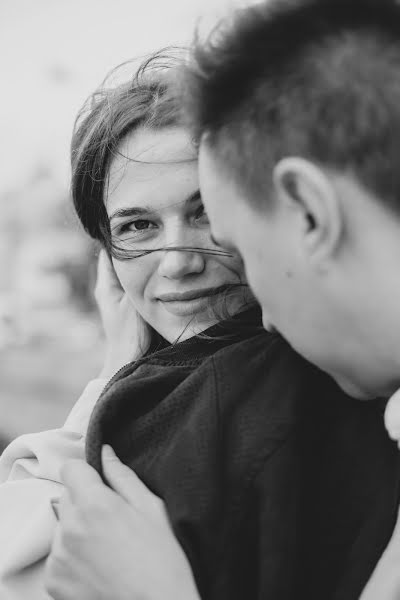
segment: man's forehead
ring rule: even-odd
[[[199,146],[198,158],[199,166],[199,171],[213,171],[215,164],[215,158],[212,154],[208,145],[203,141],[202,141]]]
[[[215,209],[224,205],[227,198],[231,193],[230,178],[226,176],[225,170],[220,168],[221,166],[215,156],[214,152],[206,145],[201,145],[199,149],[199,161],[198,163],[200,187],[205,203],[215,204]]]
[[[214,244],[217,246],[232,252],[238,253],[238,250],[231,237],[228,232],[228,234],[220,235],[217,238],[215,234],[211,234],[211,238]]]
[[[245,202],[241,199],[242,193],[234,179],[216,156],[215,151],[206,142],[202,142],[199,149],[199,181],[202,198],[210,220],[212,235],[218,244],[231,250],[237,250],[237,237],[242,236],[241,225],[247,211]]]

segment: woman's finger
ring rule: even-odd
[[[140,510],[145,510],[162,504],[161,500],[149,490],[136,474],[129,468],[120,461],[110,446],[104,445],[102,449],[102,461],[104,474],[108,482],[115,492],[131,505]]]
[[[73,504],[79,504],[83,501],[86,501],[88,497],[96,497],[97,494],[107,489],[97,471],[94,469],[83,460],[70,460],[61,468],[61,478],[62,482],[65,486],[70,499]],[[62,512],[62,505],[59,510]]]
[[[124,292],[116,273],[111,260],[106,251],[102,249],[99,254],[97,272],[96,291],[96,295],[100,295],[103,293],[117,294],[118,298],[122,296]]]

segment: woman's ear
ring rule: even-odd
[[[331,180],[321,168],[307,160],[295,157],[288,157],[283,159],[274,167],[273,180],[278,202],[284,202],[286,206],[299,212],[300,218],[300,238],[303,250],[313,263],[321,266],[325,261],[330,259],[335,253],[341,240],[343,229],[343,218],[340,201]]]

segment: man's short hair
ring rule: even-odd
[[[265,195],[273,165],[285,156],[301,156],[337,170],[352,172],[359,181],[395,209],[400,209],[400,6],[396,0],[269,0],[262,4],[238,11],[230,22],[220,23],[206,43],[196,42],[192,60],[184,72],[184,104],[189,121],[198,139],[207,133],[207,140],[229,172],[257,202],[265,202]]]

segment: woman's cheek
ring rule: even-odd
[[[230,271],[231,278],[237,282],[243,283],[247,283],[243,262],[241,258],[237,256],[230,258],[226,258],[223,263],[225,268]]]
[[[145,282],[142,270],[139,265],[133,264],[135,260],[140,260],[140,259],[134,259],[134,260],[124,261],[114,261],[114,268],[121,285],[121,286],[132,302],[134,304],[135,308],[139,310],[144,301]]]

